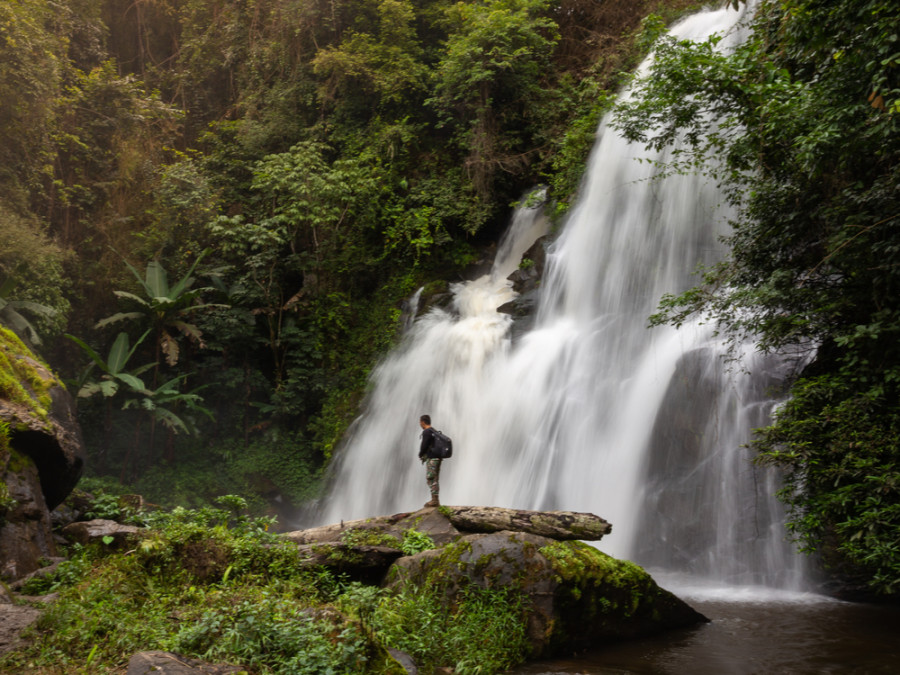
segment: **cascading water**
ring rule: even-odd
[[[797,586],[802,563],[785,540],[771,474],[752,465],[745,444],[753,427],[764,425],[773,406],[767,388],[779,380],[778,361],[756,358],[748,348],[745,365],[753,376],[724,369],[723,347],[703,325],[647,329],[647,319],[664,293],[680,292],[691,285],[695,266],[722,258],[718,236],[727,216],[717,189],[699,177],[677,176],[653,181],[655,167],[646,151],[623,140],[602,122],[580,198],[549,254],[535,326],[513,344],[508,336],[512,318],[496,310],[515,296],[506,278],[541,231],[540,209],[519,209],[490,275],[453,287],[453,312],[434,308],[414,323],[401,346],[375,370],[371,398],[350,432],[335,469],[333,489],[317,517],[321,523],[417,509],[428,497],[423,470],[417,459],[419,414],[430,413],[435,426],[453,437],[456,451],[442,468],[442,503],[593,512],[613,522],[613,533],[599,543],[602,550],[649,566],[734,585]],[[739,12],[725,9],[697,14],[672,29],[677,38],[701,39],[713,33],[726,34],[722,49],[740,39]]]

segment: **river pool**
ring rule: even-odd
[[[670,632],[660,636],[611,645],[567,659],[533,663],[509,672],[515,675],[598,675],[629,674],[652,675],[741,675],[900,674],[900,607],[843,602],[815,594],[782,593],[762,590],[675,590],[676,594],[711,619],[710,623],[693,628]]]

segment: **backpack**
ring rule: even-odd
[[[452,457],[452,440],[440,431],[433,429],[433,436],[434,440],[432,449],[432,453],[436,458],[445,459]]]

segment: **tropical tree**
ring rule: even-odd
[[[189,392],[181,392],[180,387],[188,376],[183,373],[150,390],[140,376],[157,365],[153,362],[128,370],[128,364],[149,333],[149,329],[132,346],[127,332],[119,332],[105,359],[82,340],[72,335],[66,337],[78,344],[91,361],[77,382],[80,386],[77,394],[78,398],[90,398],[98,394],[102,396],[105,402],[106,420],[105,428],[108,436],[111,431],[112,402],[114,398],[121,400],[120,410],[134,409],[146,413],[153,421],[161,423],[169,432],[170,438],[179,431],[195,435],[198,431],[191,414],[200,413],[212,419],[212,413],[201,405],[203,400],[196,390]],[[121,466],[121,480],[125,479],[125,474],[140,446],[141,430],[141,415],[134,426],[134,440]],[[99,379],[88,379],[95,366],[103,372]],[[172,457],[167,454],[167,458],[171,461]],[[110,446],[108,437],[106,447]],[[179,415],[179,409],[185,411]]]
[[[134,353],[149,333],[149,329],[132,346],[127,333],[120,331],[112,345],[105,360],[80,338],[67,334],[68,338],[80,346],[90,358],[91,362],[78,380],[80,386],[77,397],[87,398],[99,393],[106,398],[111,398],[117,395],[121,389],[132,394],[145,394],[148,390],[139,375],[155,366],[152,362],[130,371],[125,370]],[[104,373],[99,380],[87,380],[95,365]]]
[[[130,400],[145,396],[148,392],[140,375],[154,367],[152,362],[126,371],[129,362],[150,331],[146,331],[132,346],[127,332],[120,332],[114,341],[105,359],[81,339],[67,333],[66,337],[78,345],[91,361],[76,381],[78,398],[89,399],[99,394],[103,398],[104,420],[104,442],[97,454],[99,466],[103,468],[106,461],[106,450],[111,447],[113,423],[113,397],[125,400],[120,408],[125,408]],[[96,366],[103,373],[99,378],[91,378],[91,373]]]
[[[196,280],[193,273],[206,252],[200,254],[183,277],[173,285],[169,285],[167,272],[161,263],[155,260],[148,263],[144,277],[125,260],[126,265],[132,273],[145,293],[145,297],[126,291],[118,290],[114,292],[117,296],[134,304],[139,309],[128,312],[120,312],[99,321],[95,326],[99,328],[126,320],[135,320],[149,326],[155,336],[156,364],[164,357],[169,367],[177,364],[180,352],[176,331],[182,334],[201,348],[205,346],[200,328],[186,320],[192,314],[203,309],[226,306],[221,304],[205,304],[198,302],[202,295],[216,290],[213,286],[193,287]]]
[[[534,131],[534,122],[540,119],[539,106],[547,97],[546,87],[542,87],[542,75],[549,71],[550,60],[559,38],[557,24],[547,15],[549,0],[492,0],[486,3],[458,3],[447,9],[447,17],[454,29],[447,41],[445,53],[436,69],[434,96],[429,102],[437,111],[443,124],[455,129],[459,144],[467,151],[465,166],[477,193],[483,198],[489,195],[495,172],[519,172],[529,161],[523,150],[523,137]]]

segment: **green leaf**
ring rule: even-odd
[[[169,298],[169,288],[167,280],[167,273],[159,261],[153,260],[147,264],[146,273],[146,287],[148,291],[148,295],[152,297],[165,298]]]
[[[119,373],[115,376],[136,391],[144,393],[147,392],[143,381],[131,374],[127,373]]]

